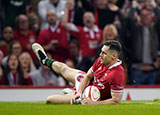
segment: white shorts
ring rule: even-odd
[[[75,85],[76,91],[78,91],[80,84],[80,83],[84,77],[85,77],[86,73],[82,71],[82,72],[77,73],[77,75],[75,77]]]

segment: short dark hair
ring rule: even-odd
[[[14,53],[12,51],[13,45],[17,43],[21,45],[22,48],[22,44],[19,42],[21,41],[15,40],[13,41],[9,44],[8,50],[9,54],[10,54]]]
[[[120,55],[122,51],[122,47],[120,42],[116,40],[109,40],[105,42],[104,45],[109,47],[109,50],[113,50],[117,52],[118,54],[119,55]]]

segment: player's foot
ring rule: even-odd
[[[40,44],[36,43],[35,42],[32,46],[32,48],[37,57],[42,64],[52,68],[53,67],[51,67],[53,62],[57,60],[51,59],[49,59],[46,54],[44,50]]]
[[[36,43],[35,43],[33,44],[32,45],[32,49],[36,55],[39,61],[43,64],[45,64],[45,60],[47,59],[47,56],[44,50],[40,44]]]

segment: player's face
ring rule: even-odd
[[[101,63],[107,65],[105,66],[109,66],[112,62],[113,60],[112,56],[112,52],[110,51],[108,46],[103,46],[101,50],[100,56],[101,58]]]

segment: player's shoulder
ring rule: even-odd
[[[124,67],[123,69],[122,65],[119,65],[115,68],[118,70],[124,71]]]
[[[118,72],[123,73],[124,72],[124,68],[121,66],[123,65],[119,65],[117,66],[113,68],[112,67],[112,71],[115,71],[113,72],[120,73]]]
[[[113,77],[117,78],[124,78],[125,76],[124,68],[120,65],[117,66],[113,68],[112,69]],[[119,77],[117,77],[117,76],[118,76]]]

